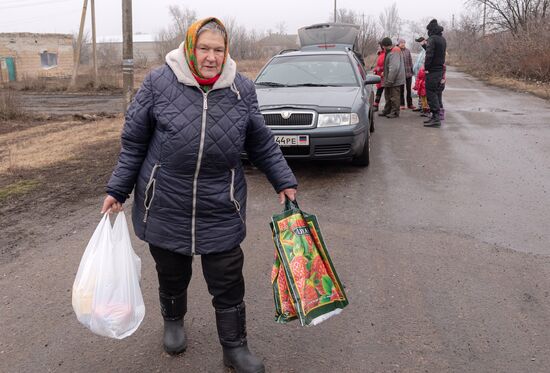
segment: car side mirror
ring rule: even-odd
[[[381,82],[381,77],[377,75],[367,75],[367,77],[365,79],[364,84],[367,85],[377,84]]]

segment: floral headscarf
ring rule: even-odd
[[[218,19],[214,17],[210,17],[194,22],[187,31],[184,46],[184,54],[188,65],[198,83],[203,86],[213,85],[221,75],[219,74],[212,78],[208,79],[202,76],[198,68],[198,62],[196,57],[195,50],[199,30],[205,25],[211,22],[217,23],[225,32],[225,54],[222,66],[222,71],[227,57],[229,48],[228,41],[227,32],[222,22]]]

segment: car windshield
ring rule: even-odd
[[[282,87],[311,86],[357,86],[359,85],[353,70],[353,67],[347,55],[307,55],[278,57],[273,59],[266,67],[257,78],[255,82],[259,86]]]

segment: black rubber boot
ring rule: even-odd
[[[246,331],[246,317],[245,306],[244,302],[239,305],[226,309],[216,309],[216,320],[219,338],[223,349],[223,361],[225,366],[232,368],[238,373],[261,373],[265,372],[265,368],[261,360],[249,351],[247,344]]]
[[[165,352],[174,355],[184,352],[187,346],[187,341],[183,324],[183,319],[187,309],[187,291],[178,296],[169,296],[159,293],[161,312],[164,319],[164,328],[163,343]]]
[[[423,122],[425,123],[431,123],[434,119],[436,115],[435,115],[432,111],[428,117],[428,119]],[[437,115],[438,116],[439,116],[438,112]]]
[[[436,128],[441,127],[440,115],[438,111],[437,113],[433,113],[431,118],[429,120],[425,121],[424,122],[424,127],[429,127]]]

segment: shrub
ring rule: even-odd
[[[0,120],[11,120],[23,117],[24,113],[18,96],[12,89],[8,89],[0,91]]]
[[[449,39],[449,52],[451,56],[451,61],[456,62],[479,74],[486,75],[494,75],[538,82],[550,82],[550,44],[542,41],[550,40],[550,25],[541,25],[535,32],[521,31],[514,35],[510,32],[501,32],[489,34],[483,37],[460,30],[456,30],[451,33]]]

